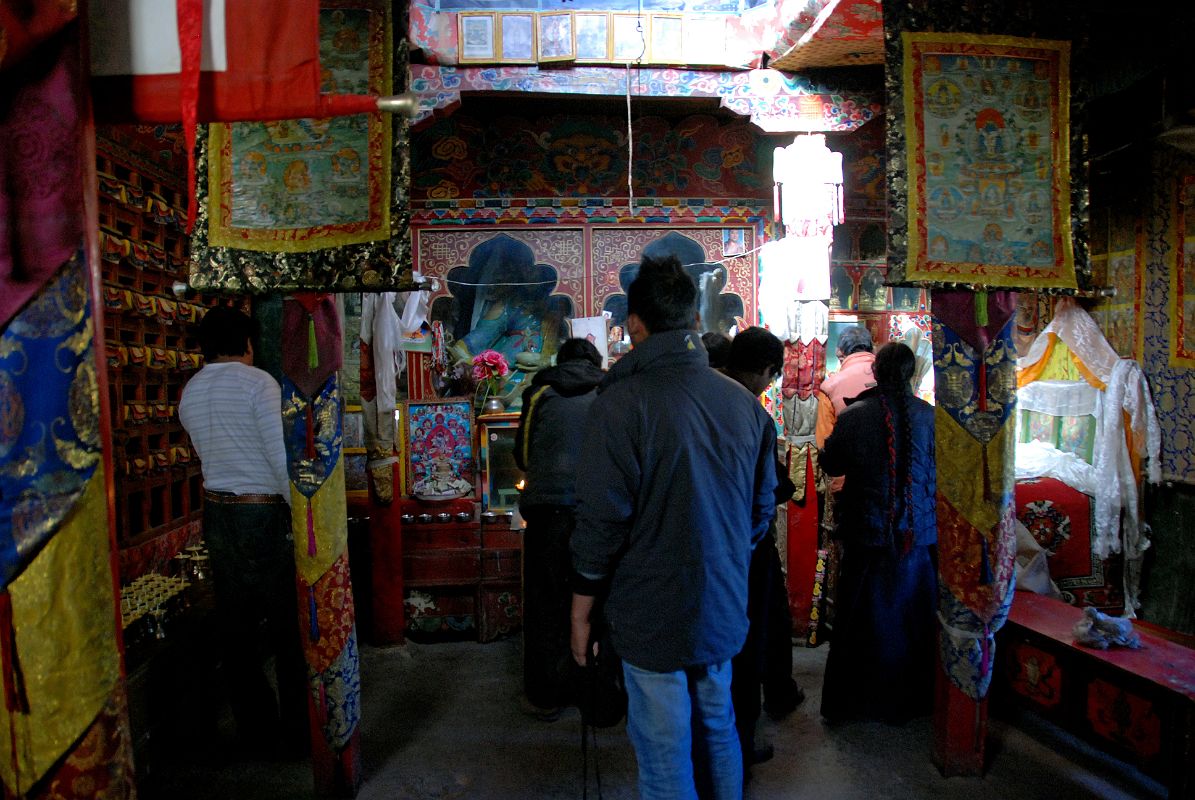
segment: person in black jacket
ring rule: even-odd
[[[847,405],[826,442],[819,461],[826,474],[847,476],[835,534],[844,544],[837,592],[835,628],[825,669],[821,715],[831,723],[856,717],[898,723],[931,710],[935,659],[937,589],[933,550],[936,544],[936,473],[933,407],[912,395],[909,382],[916,364],[912,351],[902,343],[889,343],[878,352],[873,369],[877,384]]]
[[[745,768],[768,760],[774,755],[772,745],[755,746],[755,728],[761,712],[760,695],[761,684],[770,715],[781,717],[792,711],[805,697],[792,677],[792,622],[776,538],[776,527],[774,518],[767,535],[753,550],[748,574],[748,637],[743,649],[733,660],[732,695]],[[783,343],[765,328],[753,327],[740,332],[731,342],[724,369],[726,374],[744,386],[752,395],[759,396],[783,370]],[[779,505],[791,499],[796,488],[783,465],[776,459],[777,485],[774,502]]]
[[[585,419],[602,375],[600,353],[590,341],[574,337],[561,344],[555,366],[537,373],[525,395],[515,445],[515,462],[525,473],[525,485],[519,500],[520,513],[528,523],[524,533],[524,688],[527,699],[550,717],[571,702],[572,660],[569,643],[571,590],[569,580],[571,565],[569,542],[574,525],[576,458],[583,437]]]
[[[610,368],[591,407],[581,457],[586,473],[577,483],[577,525],[571,541],[574,575],[571,648],[575,662],[584,666],[591,658],[593,611],[602,594],[610,643],[621,658],[627,697],[627,731],[638,761],[639,793],[644,800],[695,796],[699,782],[712,798],[740,798],[742,793],[742,760],[730,694],[731,660],[742,648],[747,635],[747,577],[751,553],[774,516],[776,429],[761,404],[732,379],[711,369],[700,335],[695,329],[697,289],[675,256],[660,259],[644,258],[627,294],[627,326],[635,348]]]

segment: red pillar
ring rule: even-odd
[[[939,662],[935,679],[935,698],[933,715],[934,731],[932,760],[945,777],[962,776],[981,776],[984,772],[987,719],[987,698],[973,700],[950,682]]]
[[[370,599],[372,614],[371,640],[378,645],[402,644],[405,639],[405,622],[403,564],[401,487],[397,463],[393,468],[394,489],[391,503],[383,505],[370,495],[371,510],[369,527],[372,595]]]

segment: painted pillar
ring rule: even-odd
[[[315,792],[319,796],[354,796],[361,786],[360,685],[355,612],[349,574],[347,517],[342,442],[342,412],[337,372],[343,361],[341,326],[333,295],[303,292],[284,299],[282,317],[282,410],[291,484],[292,529],[294,533],[300,630],[307,667]]]
[[[986,700],[994,665],[996,631],[1004,624],[1013,598],[1016,545],[1013,502],[1016,386],[1016,350],[1012,336],[1017,294],[1007,291],[979,293],[963,290],[935,290],[932,294],[934,368],[935,372],[940,644],[940,665],[934,714],[935,732],[933,759],[945,775],[980,775],[984,765],[987,715]]]
[[[0,46],[0,82],[7,96],[0,114],[0,286],[0,670],[2,674],[0,779],[5,796],[28,798],[75,796],[80,785],[89,787],[89,795],[131,799],[135,793],[118,602],[111,478],[111,439],[101,333],[93,136],[78,23],[66,4],[43,4],[27,29],[12,15],[0,25],[0,39],[14,45],[9,62]],[[70,17],[53,24],[44,17],[60,13]]]

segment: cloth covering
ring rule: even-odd
[[[1140,570],[1145,550],[1149,547],[1148,528],[1141,518],[1139,483],[1142,478],[1153,483],[1160,481],[1161,433],[1147,382],[1138,362],[1120,358],[1102,334],[1094,320],[1070,298],[1060,298],[1054,317],[1032,344],[1027,355],[1018,360],[1018,402],[1027,408],[1061,416],[1092,415],[1097,418],[1090,481],[1071,482],[1059,474],[1052,475],[1081,491],[1089,492],[1095,500],[1092,552],[1099,559],[1124,551],[1125,614],[1132,617],[1139,606]],[[1083,382],[1041,380],[1058,342],[1063,342]],[[1041,450],[1018,450],[1018,455],[1039,455]],[[1030,471],[1029,465],[1018,465],[1018,477]],[[1139,470],[1140,461],[1145,460],[1144,476]],[[1051,466],[1057,469],[1058,459],[1051,460]]]

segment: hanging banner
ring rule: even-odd
[[[905,280],[963,283],[981,287],[1026,288],[1076,288],[1070,213],[1069,42],[994,36],[903,32],[904,105],[908,171],[908,253]]]

